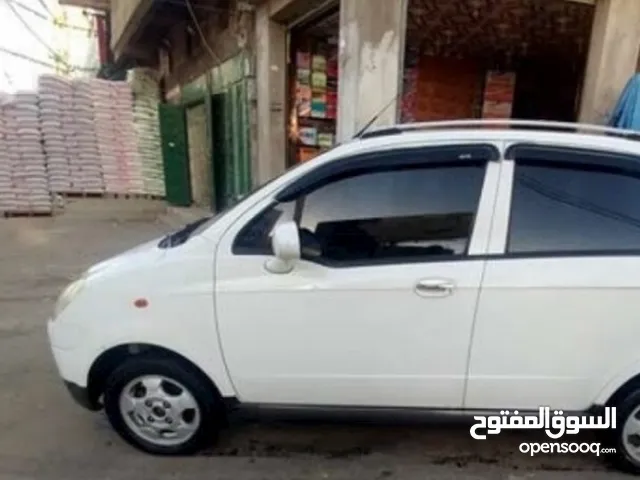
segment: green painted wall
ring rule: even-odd
[[[204,102],[207,113],[207,141],[212,148],[209,149],[212,187],[211,205],[214,210],[222,209],[239,196],[246,194],[251,188],[251,143],[249,114],[248,89],[251,79],[255,76],[252,70],[252,64],[247,53],[243,52],[222,63],[188,84],[181,87],[179,103],[185,111],[197,103]],[[203,151],[199,146],[189,145],[187,151]],[[191,142],[195,141],[192,135]]]
[[[181,87],[181,97],[180,99],[182,103],[186,103],[202,101],[209,93],[210,83],[208,74],[205,74],[190,83]]]

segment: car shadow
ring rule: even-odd
[[[470,427],[476,422],[470,417],[438,412],[434,413],[395,411],[374,412],[360,411],[349,412],[326,409],[306,410],[263,408],[246,408],[231,413],[228,424],[221,434],[217,446],[204,454],[212,456],[267,457],[289,458],[299,456],[312,456],[333,459],[349,459],[374,455],[381,456],[392,456],[399,461],[440,465],[451,465],[462,468],[474,464],[498,465],[516,470],[595,471],[608,469],[602,459],[592,453],[539,453],[533,457],[520,451],[521,443],[592,443],[600,441],[592,432],[583,432],[556,440],[550,438],[542,431],[510,431],[490,436],[485,440],[476,440],[470,436]]]

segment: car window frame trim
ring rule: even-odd
[[[401,171],[407,169],[433,168],[477,165],[485,168],[481,188],[471,230],[471,235],[466,245],[464,254],[435,256],[415,256],[347,261],[333,261],[325,259],[301,257],[300,261],[335,269],[423,263],[433,263],[475,260],[485,255],[469,255],[468,251],[476,228],[480,203],[484,191],[489,163],[503,160],[501,150],[493,143],[479,141],[432,146],[407,147],[381,152],[367,152],[338,160],[322,165],[282,188],[279,192],[275,194],[273,200],[243,225],[233,239],[231,246],[231,255],[236,256],[254,257],[259,256],[274,256],[271,251],[251,249],[236,246],[238,239],[252,222],[267,211],[279,204],[293,202],[297,204],[315,190],[340,179],[384,171]],[[433,154],[441,153],[450,156],[452,150],[464,150],[466,148],[486,155],[469,158],[469,153],[462,151],[454,157],[444,156],[434,159]],[[415,155],[399,162],[397,158],[409,153]],[[425,159],[421,154],[430,155]],[[296,214],[297,206],[294,210],[294,218]],[[415,153],[420,155],[417,159]]]
[[[380,169],[387,170],[390,165],[407,168],[412,167],[418,168],[430,164],[463,164],[467,162],[480,161],[488,163],[501,160],[501,153],[496,145],[486,142],[468,142],[468,143],[413,147],[407,147],[375,152],[366,152],[349,157],[335,160],[327,164],[321,165],[309,172],[301,178],[294,181],[275,194],[274,199],[280,203],[286,203],[314,190],[334,179],[349,172],[373,173]],[[465,148],[475,148],[477,153],[484,151],[485,155],[472,158],[460,158],[469,154],[461,152],[456,158],[451,158],[450,154],[451,150],[459,150]],[[429,154],[429,158],[418,157],[404,158],[397,158],[408,153]],[[438,154],[443,155],[436,158]]]

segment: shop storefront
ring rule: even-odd
[[[401,122],[471,118],[508,118],[574,121],[578,115],[581,84],[586,65],[591,29],[595,9],[593,5],[562,0],[460,0],[456,2],[442,2],[435,0],[409,0],[406,34]]]
[[[461,0],[457,2],[442,2],[435,0],[408,0],[406,26],[404,33],[404,52],[398,121],[407,122],[475,118],[509,118],[572,121],[577,119],[594,12],[594,5],[563,0]],[[337,2],[288,29],[287,110],[287,165],[308,161],[335,144],[338,109],[338,66],[340,27],[340,7]]]

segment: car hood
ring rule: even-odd
[[[154,263],[164,256],[164,251],[157,246],[161,238],[158,238],[144,243],[92,266],[86,273],[86,277],[94,277],[112,273],[117,270],[127,270]]]

